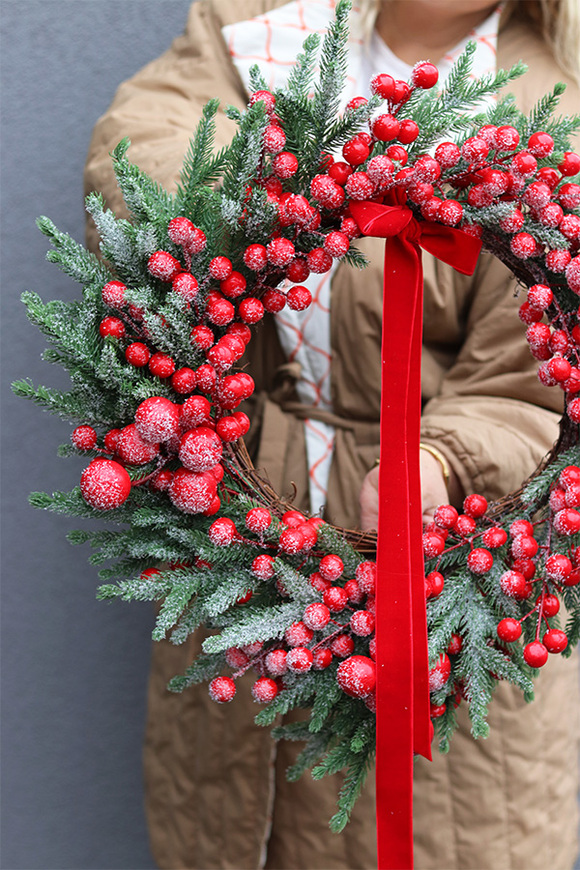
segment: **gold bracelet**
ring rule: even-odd
[[[439,462],[443,473],[445,485],[448,486],[450,479],[450,468],[444,455],[436,448],[428,444],[420,442],[420,449],[427,451]]]

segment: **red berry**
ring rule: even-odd
[[[245,526],[251,531],[257,534],[264,532],[271,525],[272,517],[269,510],[265,508],[257,507],[248,511],[245,518]]]
[[[328,170],[328,176],[338,184],[343,186],[346,182],[347,178],[351,175],[353,170],[349,164],[341,161],[337,161]]]
[[[445,653],[441,653],[435,665],[429,670],[429,691],[434,692],[441,689],[449,679],[451,672],[451,664],[449,658]]]
[[[380,141],[390,141],[398,138],[400,127],[399,121],[392,114],[382,114],[373,120],[371,128],[374,137]]]
[[[451,142],[443,142],[438,145],[435,151],[435,158],[443,168],[450,168],[456,165],[459,161],[461,154],[460,150],[456,144]]]
[[[289,152],[280,152],[274,159],[272,163],[272,168],[274,172],[279,178],[284,179],[290,178],[297,172],[299,163],[295,155]]]
[[[243,275],[237,271],[232,271],[227,277],[220,282],[220,289],[224,296],[230,299],[236,298],[245,292],[247,283]]]
[[[277,649],[269,652],[266,656],[265,663],[267,671],[273,676],[281,676],[287,672],[287,652],[282,649]]]
[[[542,608],[543,612],[546,617],[553,617],[559,612],[560,606],[560,602],[556,595],[548,594],[540,594],[536,601],[538,608]]]
[[[376,684],[376,667],[374,662],[366,656],[357,655],[348,657],[338,665],[336,677],[339,685],[343,692],[351,697],[360,698],[365,698],[373,692]]]
[[[192,343],[201,349],[208,350],[214,344],[215,338],[213,331],[208,327],[204,325],[197,325],[192,328],[190,335]]]
[[[500,578],[500,586],[502,590],[507,596],[515,598],[521,598],[525,591],[526,585],[526,579],[520,572],[513,570],[505,571]]]
[[[425,579],[426,583],[426,594],[427,598],[437,597],[443,591],[444,585],[444,577],[439,571],[433,571],[428,574]]]
[[[514,127],[507,125],[498,127],[495,133],[495,143],[497,148],[502,151],[513,151],[519,143],[519,133]]]
[[[292,260],[295,255],[295,249],[293,243],[288,239],[282,237],[272,240],[267,247],[267,256],[270,263],[275,266],[280,267],[288,265]]]
[[[447,648],[447,655],[456,655],[460,652],[463,647],[463,639],[460,635],[456,633],[452,633],[449,644]]]
[[[463,537],[467,537],[473,533],[476,527],[475,520],[470,516],[463,514],[458,517],[453,530]]]
[[[174,391],[181,395],[186,395],[192,392],[196,385],[196,374],[192,369],[185,367],[176,371],[171,378],[171,384]]]
[[[368,146],[365,142],[355,137],[346,142],[342,149],[342,154],[346,162],[352,166],[358,166],[364,163],[370,155],[370,150]]]
[[[180,417],[180,407],[164,397],[157,396],[144,400],[137,408],[135,416],[135,425],[140,435],[145,441],[153,443],[167,441],[178,433]]]
[[[507,540],[507,534],[505,530],[499,527],[493,527],[486,530],[482,537],[482,542],[487,548],[494,549],[504,545]]]
[[[127,346],[125,353],[125,358],[130,364],[136,367],[144,367],[149,361],[151,354],[149,350],[145,344],[139,342],[135,342]]]
[[[441,554],[445,548],[445,541],[443,537],[435,532],[424,532],[422,537],[423,551],[425,557],[429,559],[441,555]]]
[[[195,228],[192,222],[188,219],[182,216],[178,216],[170,221],[168,225],[168,234],[170,238],[176,245],[187,246],[193,234]]]
[[[182,271],[182,267],[178,260],[166,251],[158,250],[149,257],[147,265],[148,270],[152,276],[164,282],[172,282],[175,277]]]
[[[106,451],[111,453],[115,453],[121,431],[121,429],[112,429],[105,435],[104,440],[104,444]]]
[[[158,352],[152,355],[148,364],[149,369],[153,375],[163,379],[171,376],[175,370],[175,364],[173,359],[169,355]]]
[[[92,461],[82,474],[80,482],[80,487],[83,498],[90,506],[98,510],[110,510],[121,506],[127,499],[131,490],[131,481],[126,469],[113,460],[97,458]]]
[[[481,548],[474,548],[469,554],[467,558],[467,566],[475,575],[482,575],[488,572],[493,567],[493,556],[487,549]]]
[[[324,248],[333,258],[341,258],[349,251],[350,241],[344,233],[337,231],[331,231],[326,236],[324,242]]]
[[[125,327],[122,321],[114,317],[106,317],[101,322],[99,328],[99,332],[102,337],[111,337],[117,339],[123,338],[125,334]]]
[[[550,629],[543,635],[543,643],[549,653],[560,653],[568,646],[568,638],[564,631],[557,629]]]
[[[312,296],[308,288],[301,285],[297,285],[290,288],[287,293],[286,299],[289,308],[298,311],[304,310],[309,307],[312,302]]]
[[[341,612],[346,606],[348,602],[348,595],[344,588],[342,587],[331,586],[323,592],[323,599],[324,603],[329,610],[334,613]]]
[[[497,628],[497,636],[503,641],[509,643],[513,642],[521,636],[522,630],[520,622],[514,618],[508,617],[501,620]]]
[[[275,124],[271,124],[265,129],[263,138],[265,150],[271,154],[278,154],[284,147],[286,140],[286,136],[282,128]]]
[[[348,634],[340,634],[330,643],[330,649],[335,656],[339,658],[345,658],[353,652],[354,648],[354,641]]]
[[[252,105],[259,101],[263,102],[265,110],[269,114],[274,112],[276,100],[274,95],[270,91],[264,90],[258,90],[251,95],[249,101],[249,105]]]
[[[184,427],[190,428],[194,428],[208,423],[211,416],[211,407],[210,403],[205,397],[199,396],[192,396],[185,401],[181,408],[181,420]]]
[[[114,280],[104,285],[102,292],[102,298],[104,303],[110,307],[116,309],[121,308],[126,304],[125,295],[127,288],[122,282]]]
[[[470,494],[464,500],[463,505],[463,509],[466,515],[476,519],[482,517],[487,510],[488,504],[486,498],[478,494]]]
[[[260,579],[265,580],[271,579],[275,575],[274,558],[265,554],[263,554],[256,557],[253,561],[251,566],[251,570],[254,575]]]
[[[254,297],[249,297],[241,301],[238,307],[238,313],[241,319],[246,323],[253,324],[258,322],[264,317],[264,307],[261,301]]]
[[[242,435],[242,427],[235,416],[225,416],[218,420],[216,424],[216,432],[222,440],[227,443],[232,443],[238,440]]]
[[[268,677],[260,677],[254,684],[252,688],[252,695],[255,701],[262,703],[269,703],[278,695],[278,686],[275,680]]]
[[[293,623],[284,633],[284,637],[289,647],[300,647],[310,642],[313,637],[313,631],[302,622],[298,621]]]
[[[224,256],[217,256],[210,261],[209,266],[209,270],[210,276],[217,280],[223,281],[232,273],[232,265],[230,260]]]
[[[323,557],[320,561],[319,568],[319,572],[324,579],[333,582],[341,576],[344,570],[344,564],[342,560],[338,555],[330,554]]]
[[[97,443],[97,433],[93,428],[87,425],[75,427],[72,433],[71,438],[73,445],[79,450],[90,450],[96,447]]]
[[[560,173],[565,176],[572,176],[580,173],[580,156],[576,152],[564,152],[564,157],[562,161],[558,166]]]
[[[295,554],[303,550],[305,543],[304,537],[300,529],[286,529],[281,533],[279,541],[280,549],[284,552],[291,554]]]
[[[313,630],[319,630],[326,626],[330,620],[330,610],[324,603],[314,603],[307,606],[303,615],[303,621],[306,626]]]
[[[372,561],[362,561],[357,567],[355,571],[355,578],[362,592],[367,595],[371,595],[374,594],[376,585],[376,563]]]
[[[233,521],[226,517],[220,517],[211,524],[208,531],[208,535],[212,543],[218,546],[229,546],[237,536],[237,530]]]
[[[218,703],[226,703],[231,701],[235,695],[236,691],[235,681],[231,678],[226,676],[219,676],[211,681],[209,685],[209,693],[212,700]]]
[[[260,244],[252,244],[246,248],[243,257],[245,265],[253,271],[261,271],[267,264],[268,259],[266,248]]]
[[[277,313],[285,307],[287,299],[284,293],[277,289],[269,288],[262,297],[262,301],[264,308],[264,310],[270,313]]]
[[[395,84],[395,80],[391,75],[385,74],[377,74],[372,79],[370,85],[371,91],[386,100],[390,100],[394,98]]]
[[[208,296],[206,306],[206,314],[209,321],[218,326],[224,326],[232,322],[235,316],[235,309],[232,303],[222,296],[218,294],[210,294]]]
[[[313,652],[313,667],[317,670],[322,670],[327,668],[331,664],[333,656],[331,650],[327,648],[322,648]]]
[[[307,263],[310,271],[319,274],[323,274],[329,271],[332,267],[332,256],[323,248],[315,248],[307,254]]]
[[[306,673],[312,668],[313,662],[313,654],[311,650],[307,648],[298,646],[291,649],[287,654],[287,658],[286,658],[288,669],[297,673]]]
[[[548,650],[540,641],[533,641],[526,645],[523,652],[523,656],[526,663],[532,667],[537,668],[542,667],[546,662],[548,658]]]
[[[171,500],[175,506],[183,512],[193,514],[202,513],[210,509],[216,496],[217,482],[214,476],[209,472],[199,473],[180,468],[174,475],[169,490]]]
[[[208,471],[222,459],[222,441],[217,432],[204,426],[197,429],[190,429],[182,438],[179,447],[179,457],[185,467],[192,471]]]
[[[116,452],[119,458],[124,462],[131,465],[140,465],[151,461],[159,454],[159,444],[150,442],[143,439],[135,425],[131,424],[123,428],[119,435],[116,446]]]
[[[554,140],[549,134],[540,131],[531,135],[528,141],[528,149],[535,157],[544,158],[550,155],[554,148]]]
[[[485,159],[489,152],[489,145],[485,140],[478,137],[469,137],[461,147],[461,154],[464,159],[471,163],[480,163]]]
[[[352,615],[350,619],[350,627],[354,634],[358,636],[368,636],[374,631],[375,623],[375,617],[373,613],[365,610],[356,610]]]
[[[411,80],[415,87],[423,89],[430,89],[437,83],[439,75],[437,67],[429,62],[423,61],[416,64],[413,69],[411,75]]]
[[[196,296],[198,292],[198,283],[195,277],[189,273],[185,272],[180,272],[172,281],[172,289],[187,302],[190,303]]]
[[[556,513],[553,523],[555,529],[559,534],[566,535],[570,535],[578,533],[580,530],[580,513],[573,509],[567,508]]]

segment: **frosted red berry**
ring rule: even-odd
[[[135,416],[135,425],[140,435],[145,441],[154,443],[167,441],[178,433],[181,408],[165,397],[156,396],[145,400],[138,406]]]
[[[237,530],[233,521],[227,517],[220,517],[211,524],[208,531],[208,535],[212,543],[216,545],[225,547],[230,545],[237,537]]]
[[[172,282],[175,277],[182,271],[182,267],[177,259],[167,252],[159,250],[151,255],[148,260],[147,265],[148,270],[152,276],[166,283]]]
[[[106,317],[101,322],[99,326],[99,333],[103,338],[108,337],[119,339],[123,338],[125,334],[125,326],[123,322],[117,318],[113,317]]]
[[[376,667],[374,662],[369,657],[358,655],[356,656],[351,656],[340,663],[337,669],[336,679],[343,692],[348,695],[355,698],[365,698],[373,692],[376,684]]]
[[[125,293],[127,289],[125,285],[119,281],[113,280],[104,285],[102,292],[102,298],[104,303],[109,307],[117,309],[121,308],[126,304]]]
[[[79,450],[90,450],[95,448],[97,444],[97,434],[93,427],[87,425],[83,425],[75,428],[72,433],[71,438],[72,444]]]
[[[211,681],[209,685],[209,693],[212,700],[218,703],[226,703],[231,701],[234,698],[236,691],[235,681],[231,678],[226,676],[219,676]]]
[[[113,460],[97,458],[93,460],[81,475],[80,487],[83,498],[90,506],[98,510],[110,510],[121,506],[127,499],[131,490],[131,481],[126,469]]]

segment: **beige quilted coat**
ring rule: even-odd
[[[255,707],[243,689],[227,708],[211,703],[203,686],[175,696],[164,690],[169,677],[186,669],[200,640],[192,637],[185,645],[154,644],[145,753],[147,808],[153,852],[161,868],[260,868],[369,868],[376,867],[373,776],[356,808],[352,822],[341,836],[329,834],[326,821],[332,815],[339,778],[315,783],[308,775],[298,784],[287,784],[283,773],[295,754],[295,746],[274,746],[267,731],[252,724]],[[577,663],[553,658],[538,679],[536,703],[527,706],[518,692],[500,685],[490,711],[491,737],[474,743],[464,711],[450,754],[415,762],[415,858],[417,870],[569,870],[575,859],[578,714]],[[558,397],[539,384],[518,317],[514,284],[501,264],[484,255],[471,279],[425,256],[425,317],[422,378],[424,401],[422,438],[446,453],[466,491],[480,491],[493,498],[519,486],[551,445],[557,433]],[[123,136],[131,137],[131,159],[171,189],[202,106],[211,96],[241,107],[247,97],[221,35],[221,27],[283,5],[286,0],[203,0],[192,5],[186,31],[166,53],[120,87],[111,106],[95,127],[86,168],[86,189],[103,191],[111,208],[122,209],[107,155]],[[346,527],[357,524],[359,483],[378,455],[382,242],[367,238],[361,244],[373,262],[364,275],[341,266],[333,280],[331,322],[333,399],[338,435],[329,483],[328,519]],[[266,324],[252,343],[252,371],[257,383],[253,445],[257,459],[281,494],[298,487],[297,504],[307,508],[305,455],[301,421],[280,407],[292,395],[293,369],[288,370],[272,324]],[[528,110],[538,96],[563,77],[542,43],[514,18],[500,31],[498,64],[505,68],[522,57],[530,65],[530,73],[512,87],[520,107]],[[580,109],[578,88],[568,88],[561,110],[571,112]],[[233,126],[221,113],[218,118],[218,145],[231,139]],[[89,244],[96,250],[98,242],[89,226]]]

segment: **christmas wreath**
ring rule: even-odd
[[[382,73],[372,80],[372,99],[355,98],[338,114],[345,73],[348,4],[342,2],[321,46],[316,35],[308,37],[285,88],[270,92],[256,67],[247,111],[226,108],[239,130],[229,146],[214,154],[213,134],[217,100],[208,102],[191,142],[177,192],[171,196],[128,160],[126,140],[111,155],[131,220],[115,218],[98,194],[88,196],[87,207],[101,235],[102,261],[42,217],[37,224],[53,245],[48,257],[84,288],[77,302],[44,302],[34,293],[23,295],[29,318],[50,340],[44,358],[69,370],[72,386],[67,393],[18,381],[14,392],[77,424],[61,455],[81,454],[91,460],[73,492],[31,495],[33,506],[80,517],[105,517],[114,528],[69,533],[70,543],[93,546],[92,564],[102,564],[100,598],[160,602],[153,638],[179,644],[201,626],[211,630],[198,659],[168,686],[174,692],[205,680],[216,703],[233,699],[237,676],[254,669],[253,697],[263,705],[256,723],[269,726],[294,707],[307,708],[308,719],[274,727],[273,737],[305,742],[290,779],[311,768],[315,778],[347,769],[333,829],[343,829],[374,757],[377,666],[375,662],[376,535],[331,527],[319,517],[307,517],[282,500],[252,463],[243,441],[251,422],[241,407],[255,387],[242,359],[255,323],[284,309],[305,310],[312,298],[302,283],[310,273],[326,273],[338,258],[359,269],[366,263],[355,242],[362,233],[386,236],[388,252],[420,289],[419,235],[443,233],[462,252],[464,272],[471,270],[480,245],[505,263],[528,293],[519,311],[542,384],[563,391],[565,406],[558,442],[536,473],[516,492],[491,505],[477,493],[466,497],[462,512],[443,504],[422,534],[426,577],[421,566],[410,607],[428,625],[430,715],[441,750],[448,749],[458,703],[468,704],[474,737],[487,735],[486,709],[498,680],[510,680],[532,698],[534,674],[552,654],[568,655],[580,636],[580,319],[580,177],[580,157],[570,150],[569,136],[580,120],[553,116],[561,89],[543,97],[528,118],[505,95],[474,116],[472,109],[525,71],[523,64],[476,81],[470,80],[471,44],[456,64],[443,90],[437,91],[437,68],[425,61],[416,66],[408,83]],[[393,510],[409,502],[414,481],[407,478]]]

